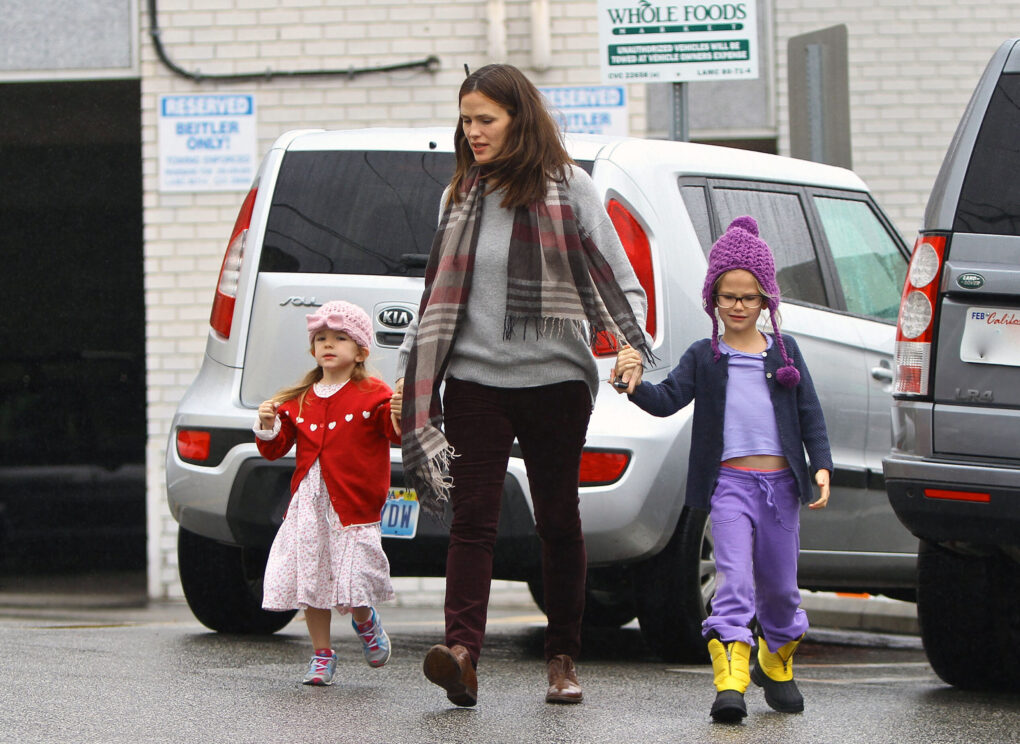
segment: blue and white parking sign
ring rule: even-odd
[[[563,131],[569,133],[583,133],[628,136],[629,129],[625,87],[621,85],[590,85],[586,86],[540,87],[540,92],[546,97],[551,112],[558,120]]]
[[[255,100],[252,94],[189,94],[161,96],[159,100],[159,161],[160,191],[247,191],[251,186],[257,170]]]

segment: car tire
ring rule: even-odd
[[[262,582],[267,552],[226,545],[181,528],[178,532],[178,561],[181,584],[189,607],[197,619],[208,628],[221,633],[254,634],[272,634],[286,626],[296,614],[296,610],[273,612],[262,609]]]
[[[919,546],[917,608],[922,640],[929,662],[937,675],[945,682],[962,690],[1020,690],[1020,569],[1015,562],[1001,555],[982,556],[961,554],[922,539]]]
[[[590,628],[620,628],[636,617],[636,608],[631,597],[632,591],[627,577],[605,576],[599,573],[599,569],[590,569],[585,592],[585,607],[581,625]],[[532,598],[541,611],[545,613],[543,583],[540,576],[527,581]]]
[[[701,632],[701,624],[708,614],[708,607],[716,587],[714,548],[706,512],[685,507],[672,537],[663,550],[653,557],[636,565],[632,572],[638,616],[642,636],[651,650],[665,661],[673,663],[705,663],[709,661],[707,647]]]

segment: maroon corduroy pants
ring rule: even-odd
[[[545,639],[545,658],[560,654],[578,656],[586,577],[586,556],[579,512],[578,485],[580,458],[592,407],[590,392],[582,380],[528,388],[499,388],[448,378],[444,394],[444,426],[447,439],[457,453],[449,468],[453,483],[451,498],[453,514],[446,570],[446,645],[460,644],[468,650],[473,661],[477,664],[485,630],[492,572],[493,551],[508,460],[515,436],[523,453],[535,514],[537,532],[541,541],[545,608],[548,621]]]

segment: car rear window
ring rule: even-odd
[[[997,235],[1020,235],[1020,148],[1016,147],[1020,139],[1020,117],[1016,116],[1020,96],[1020,74],[1005,74],[1000,76],[990,101],[971,156],[961,193],[954,223],[953,231]]]
[[[260,260],[260,272],[275,272],[424,276],[424,260],[408,260],[405,256],[427,256],[438,224],[440,200],[454,170],[453,153],[366,151],[290,152],[284,156],[272,199]]]
[[[774,256],[779,286],[784,300],[797,300],[821,306],[828,306],[818,260],[799,193],[765,189],[716,187],[713,191],[715,207],[722,227],[728,226],[732,220],[741,215],[752,215],[758,223],[760,236],[771,248]]]

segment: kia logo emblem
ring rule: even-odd
[[[413,318],[413,312],[403,307],[388,307],[379,312],[377,318],[381,324],[390,328],[406,328],[411,322]]]

